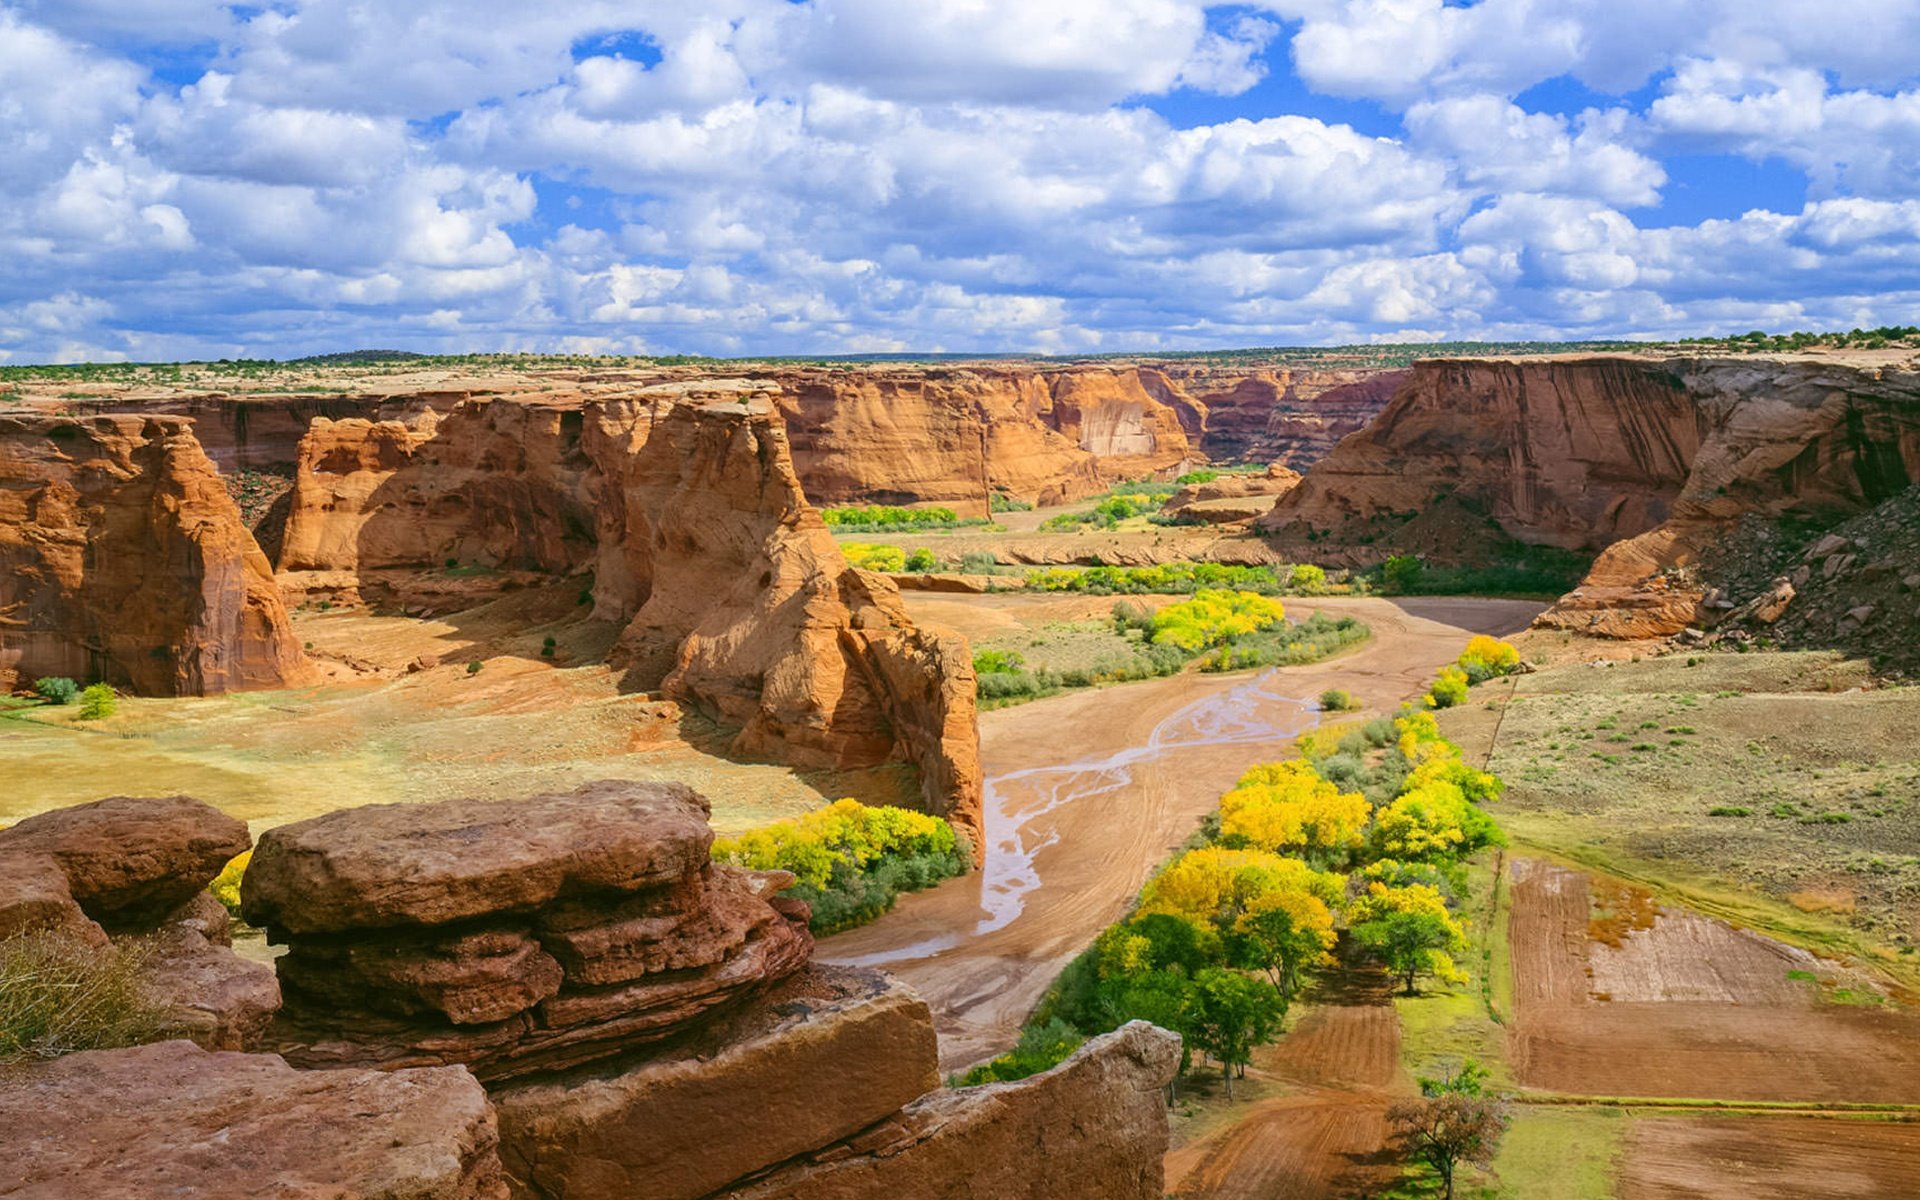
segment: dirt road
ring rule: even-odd
[[[1154,866],[1178,846],[1247,766],[1285,755],[1293,737],[1317,721],[1313,698],[1330,686],[1346,687],[1370,708],[1386,710],[1420,689],[1473,633],[1509,634],[1525,626],[1542,606],[1524,601],[1449,599],[1288,601],[1293,616],[1319,609],[1364,619],[1374,634],[1365,646],[1327,662],[1253,675],[1189,675],[1076,693],[983,714],[980,721],[986,788],[987,865],[984,870],[903,899],[895,911],[871,925],[825,940],[819,952],[822,959],[884,966],[913,986],[932,1006],[940,1032],[943,1069],[963,1067],[1008,1048],[1021,1022],[1062,967],[1125,909]],[[915,606],[915,615],[955,626],[1002,623],[1021,606],[1059,604],[1059,597],[997,596],[930,598]]]

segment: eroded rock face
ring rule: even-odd
[[[1317,461],[1339,438],[1363,426],[1386,402],[1400,373],[1359,369],[1324,371],[1173,363],[1135,366],[1048,368],[1022,366],[912,367],[853,369],[776,369],[768,372],[783,388],[775,400],[791,437],[797,475],[816,505],[922,503],[949,506],[964,516],[984,516],[995,493],[1039,504],[1057,504],[1099,492],[1116,481],[1158,474],[1204,458],[1226,461],[1278,460],[1303,467]]]
[[[273,1055],[207,1052],[184,1040],[126,1049],[85,1052],[0,1070],[0,1171],[8,1196],[28,1200],[149,1200],[153,1197],[325,1196],[333,1200],[505,1200],[494,1115],[479,1084],[463,1069],[393,1071],[297,1071]]]
[[[1344,441],[1261,521],[1283,544],[1315,532],[1351,549],[1365,538],[1372,558],[1402,547],[1428,514],[1444,508],[1475,514],[1519,541],[1600,553],[1582,588],[1542,619],[1548,625],[1620,637],[1662,636],[1682,629],[1696,616],[1702,592],[1683,576],[1702,548],[1741,515],[1837,515],[1869,509],[1920,478],[1920,373],[1849,366],[1808,359],[1596,356],[1508,360],[1439,360],[1418,364],[1392,402],[1368,428]]]
[[[640,388],[618,398],[570,402],[474,401],[424,413],[417,422],[317,421],[302,445],[281,576],[295,590],[410,598],[439,582],[445,562],[485,565],[503,577],[593,575],[593,616],[625,626],[611,658],[634,690],[659,691],[739,730],[734,747],[743,754],[810,766],[858,767],[900,758],[919,767],[927,810],[950,818],[982,845],[971,655],[962,638],[915,627],[889,581],[850,569],[801,489],[768,386],[744,380]]]
[[[561,1076],[499,1087],[493,1093],[502,1131],[502,1156],[517,1196],[565,1196],[572,1200],[695,1200],[743,1176],[856,1135],[938,1087],[936,1038],[926,1004],[901,985],[875,971],[814,967],[776,990],[740,1018],[708,1030],[693,1045],[626,1068],[587,1067]]]
[[[271,1045],[300,1066],[466,1064],[484,1080],[576,1066],[679,1036],[800,969],[812,950],[803,917],[793,920],[769,901],[792,877],[711,865],[706,801],[680,784],[599,783],[567,793],[504,801],[474,800],[350,809],[270,830],[260,840],[243,884],[243,912],[290,948],[277,964],[287,1000],[269,1035]]]
[[[270,568],[186,420],[173,417],[114,416],[86,418],[0,417],[0,688],[48,675],[104,680],[151,695],[199,695],[304,683],[312,671],[290,629]]]
[[[1163,1089],[1174,1077],[1180,1060],[1180,1038],[1143,1022],[1090,1041],[1057,1068],[1018,1082],[932,1092],[894,1116],[846,1140],[778,1168],[757,1179],[714,1194],[739,1200],[860,1200],[880,1196],[910,1200],[991,1200],[1011,1196],[1043,1196],[1053,1200],[1157,1200],[1164,1195],[1163,1157],[1169,1142]]]

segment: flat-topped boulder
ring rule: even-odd
[[[186,795],[161,798],[113,797],[31,816],[0,832],[0,859],[49,858],[64,873],[67,893],[89,917],[110,929],[155,925],[204,889],[225,864],[251,846],[246,824]],[[45,875],[41,868],[33,867],[36,877]]]
[[[92,1051],[0,1070],[0,1180],[10,1200],[150,1200],[154,1197],[275,1197],[336,1200],[506,1200],[494,1114],[480,1085],[463,1069],[388,1071],[298,1071],[274,1055],[211,1053],[182,1040],[127,1049]]]
[[[263,834],[242,885],[243,913],[249,922],[285,934],[315,934],[407,926],[434,926],[492,914],[527,912],[573,895],[636,893],[678,883],[705,866],[712,838],[705,799],[682,784],[597,782],[567,792],[506,800],[475,799],[356,807],[273,829]]]
[[[488,1082],[595,1062],[675,1039],[800,970],[812,952],[805,913],[775,899],[794,877],[711,863],[707,801],[683,785],[611,781],[522,800],[462,800],[354,808],[267,832],[256,849],[242,888],[244,913],[290,947],[276,964],[286,1001],[264,1042],[296,1065],[406,1067],[460,1063]]]

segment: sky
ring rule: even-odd
[[[276,357],[349,349],[726,355],[897,352],[1112,352],[1453,339],[1577,339],[1869,327],[1920,320],[1920,1],[1900,0],[1291,0],[1223,6],[1177,0],[304,0],[238,6],[197,0],[0,0],[0,362]]]

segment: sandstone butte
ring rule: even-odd
[[[1069,1200],[1156,1200],[1169,1131],[1161,1091],[1179,1064],[1178,1038],[1140,1023],[1090,1042],[1055,1070],[1014,1084],[943,1089],[927,1005],[880,971],[811,965],[805,906],[777,896],[790,877],[711,864],[705,799],[679,785],[603,783],[522,801],[471,800],[358,807],[265,833],[242,886],[245,913],[290,946],[274,973],[205,938],[193,958],[156,954],[146,966],[149,994],[164,1000],[201,985],[216,962],[260,986],[216,1020],[179,1024],[194,1040],[88,1052],[0,1069],[0,1173],[22,1197],[278,1194],[357,1200],[698,1200],[723,1197],[982,1197],[1025,1193]],[[121,799],[38,816],[0,835],[0,879],[39,863],[47,896],[0,895],[0,928],[27,929],[66,902],[70,923],[124,913],[129,888],[154,901],[204,884],[208,861],[246,839],[228,819],[194,801]],[[77,937],[76,952],[144,929]]]
[[[455,586],[497,587],[502,579],[591,577],[592,616],[623,627],[609,657],[631,691],[659,692],[738,730],[733,748],[743,755],[809,766],[863,767],[898,758],[918,767],[927,810],[950,818],[983,850],[972,659],[964,638],[914,625],[888,579],[850,568],[795,477],[786,432],[763,382],[709,380],[631,388],[610,399],[555,401],[474,397],[402,420],[316,419],[302,439],[280,560],[282,586],[291,595],[377,600],[410,607],[442,600],[445,561],[480,562],[503,569],[492,581],[454,581]]]
[[[122,415],[84,418],[0,416],[0,688],[12,688],[46,675],[103,680],[154,695],[197,695],[299,684],[312,672],[291,630],[269,566],[214,467],[194,438],[190,422],[179,418]]]
[[[1600,356],[1421,361],[1371,426],[1343,441],[1259,522],[1279,548],[1338,547],[1355,560],[1405,550],[1445,556],[1489,537],[1598,553],[1587,579],[1541,618],[1542,625],[1602,636],[1636,638],[1674,635],[1700,619],[1705,590],[1691,572],[1701,553],[1744,515],[1834,517],[1872,508],[1920,479],[1920,373],[1901,365],[1872,366],[1810,357]]]

